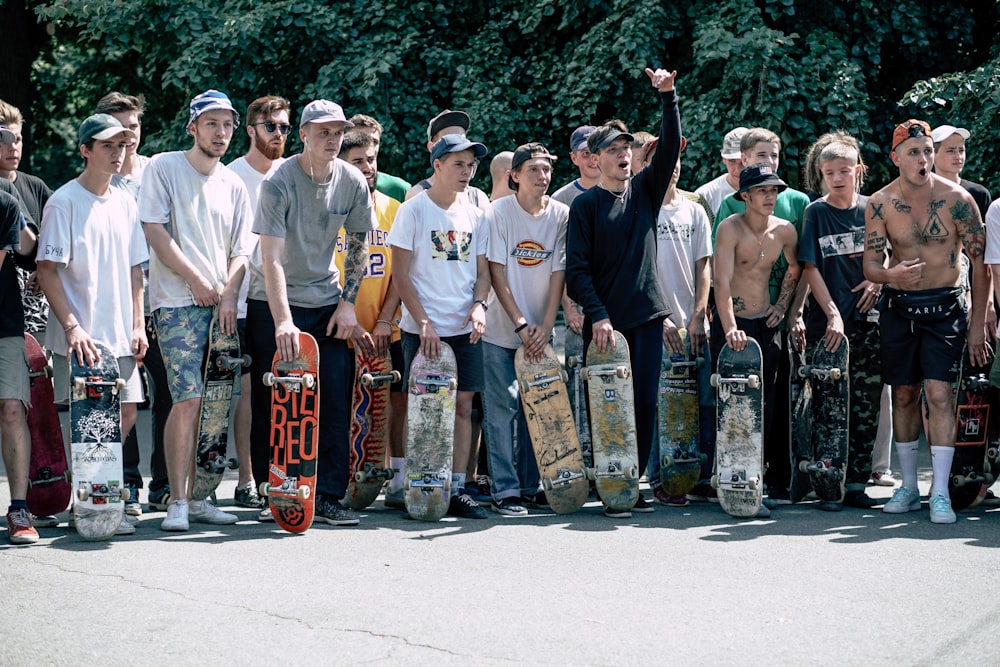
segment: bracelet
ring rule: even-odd
[[[382,319],[378,319],[377,318],[376,323],[382,323],[387,325],[391,327],[393,326],[393,323],[390,321]]]
[[[528,327],[528,323],[526,322],[522,324],[514,329],[514,334],[518,334],[523,330]]]
[[[78,327],[78,323],[74,323],[65,327],[64,328],[64,333],[68,333],[74,329]]]
[[[477,304],[481,305],[485,313],[486,312],[488,311],[488,306],[486,301],[482,299],[478,299],[474,301],[474,305]]]

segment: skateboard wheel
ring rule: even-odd
[[[518,386],[521,394],[525,394],[529,391],[530,387],[528,381],[518,379]]]
[[[296,492],[297,497],[301,500],[305,500],[309,498],[311,494],[311,490],[309,486],[304,486],[298,488]]]
[[[626,478],[632,480],[639,478],[639,470],[637,466],[632,466],[624,471]]]
[[[962,475],[954,475],[952,478],[952,486],[956,488],[960,488],[964,486],[968,480],[968,478]]]
[[[566,358],[565,362],[567,367],[572,368],[576,368],[579,364],[579,360],[577,356],[573,355]]]
[[[560,369],[559,372],[559,376],[563,383],[568,383],[569,379],[569,376],[565,369]]]
[[[710,480],[710,484],[713,489],[718,489],[719,487],[718,479],[718,475],[713,474]]]
[[[269,496],[270,488],[270,484],[266,482],[262,482],[259,486],[258,492],[260,496],[265,497]]]
[[[585,473],[588,480],[592,481],[596,480],[596,470],[593,468],[586,468]]]
[[[674,466],[674,460],[673,456],[669,455],[664,455],[661,460],[661,466],[664,468],[668,468]]]
[[[365,373],[360,376],[360,381],[363,386],[368,387],[372,386],[374,377],[371,373]]]
[[[755,491],[758,489],[758,480],[756,479],[752,479],[748,480],[748,486],[750,490]]]
[[[400,372],[396,370],[392,370],[390,374],[392,383],[396,383],[400,382],[402,377]]]
[[[747,379],[747,383],[750,388],[755,389],[760,388],[760,377],[756,375],[750,375]]]
[[[839,368],[833,368],[830,372],[830,377],[834,380],[840,380],[842,377],[842,370]]]
[[[50,365],[46,365],[43,369],[43,375],[47,378],[51,379],[53,376],[53,370],[51,366]]]
[[[359,483],[364,482],[365,480],[365,475],[363,471],[356,471],[353,476],[355,481]]]
[[[991,459],[996,459],[1000,452],[996,447],[992,447],[987,449],[987,457]]]
[[[131,498],[130,491],[127,487],[120,489],[119,493],[120,497],[123,502],[127,502]]]
[[[457,379],[452,377],[449,381],[448,385],[448,389],[453,391],[457,389]]]
[[[804,473],[808,473],[808,469],[811,462],[807,460],[803,460],[798,463],[798,468],[800,472]]]
[[[230,469],[234,469],[232,470],[238,469],[239,465],[239,461],[238,460],[234,458],[230,458],[228,460],[227,467]]]
[[[307,373],[302,375],[302,382],[305,387],[309,389],[313,389],[316,383],[315,376],[309,373]]]
[[[615,370],[617,378],[626,379],[630,376],[630,368],[626,366],[618,366]]]
[[[720,375],[717,373],[715,373],[710,376],[710,385],[713,387],[719,387]]]
[[[73,386],[75,391],[79,392],[84,390],[85,386],[85,382],[84,378],[80,377],[75,377],[73,381]]]
[[[274,385],[275,375],[271,372],[265,372],[262,378],[263,385],[270,387]]]
[[[77,500],[83,502],[87,500],[89,496],[88,490],[82,487],[77,489],[76,494]]]
[[[551,491],[553,487],[551,479],[545,478],[542,481],[543,488],[545,492]]]
[[[696,369],[700,369],[704,367],[705,365],[705,358],[701,356],[699,356],[695,358],[695,367]]]
[[[252,363],[252,359],[250,355],[245,354],[240,358],[241,362],[241,365],[246,368],[249,368]]]
[[[590,377],[589,368],[587,367],[583,367],[580,371],[580,377],[585,381],[589,381]]]
[[[112,394],[116,395],[126,387],[126,382],[123,378],[119,378],[115,380],[112,390]]]

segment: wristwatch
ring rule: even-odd
[[[488,306],[486,301],[481,299],[478,299],[474,301],[474,305],[476,304],[480,304],[485,312],[489,311],[488,310]]]

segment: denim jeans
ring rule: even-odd
[[[514,365],[515,349],[508,349],[482,341],[485,383],[482,398],[485,419],[483,426],[487,432],[489,469],[491,481],[491,492],[495,500],[537,493],[540,479],[519,396]]]

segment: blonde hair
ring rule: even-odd
[[[23,116],[18,108],[0,99],[0,124],[5,126],[16,125],[23,126]]]
[[[837,130],[823,135],[812,145],[807,153],[804,169],[804,178],[807,190],[824,196],[824,182],[821,170],[821,163],[836,159],[854,159],[862,168],[857,179],[856,188],[860,193],[867,167],[862,160],[860,145],[854,137],[841,130]]]

